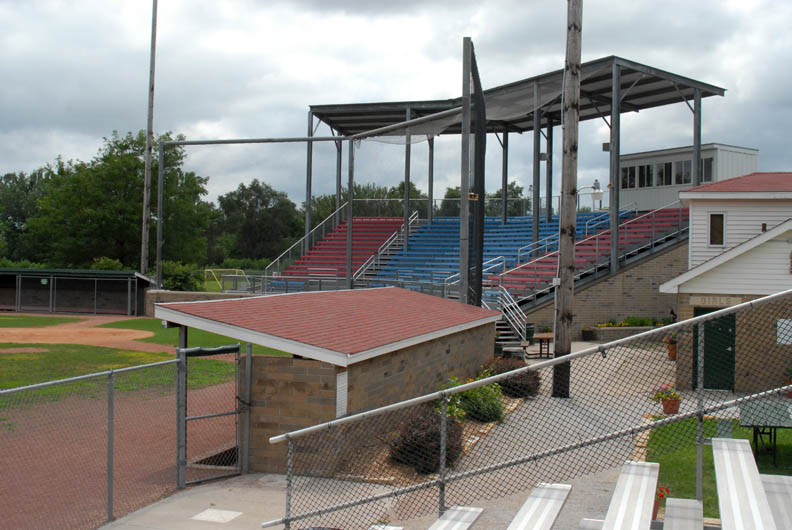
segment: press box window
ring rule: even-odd
[[[724,237],[724,214],[719,213],[717,214],[710,214],[709,225],[709,246],[723,246],[725,238]]]

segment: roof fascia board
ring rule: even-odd
[[[762,244],[775,238],[787,231],[792,230],[792,219],[788,219],[772,229],[758,235],[716,256],[673,279],[660,285],[658,290],[663,293],[679,293],[679,286],[753,249]]]
[[[679,193],[680,199],[691,200],[701,199],[710,200],[724,199],[735,200],[792,200],[792,192],[739,192],[715,191],[711,192],[701,191],[684,191]]]
[[[230,337],[242,341],[274,348],[279,350],[325,362],[338,366],[346,367],[348,358],[347,354],[298,342],[267,334],[254,331],[205,318],[187,314],[158,305],[155,309],[155,317],[170,322]]]
[[[378,356],[442,337],[498,321],[502,315],[493,316],[439,330],[399,341],[353,354],[349,355],[349,365],[364,361]]]
[[[724,96],[726,90],[720,87],[701,82],[676,74],[645,65],[616,56],[613,59],[614,64],[659,77],[683,86],[704,90],[720,96]]]

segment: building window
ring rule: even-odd
[[[709,246],[723,246],[725,243],[725,214],[721,213],[711,213],[709,216]]]
[[[675,167],[675,184],[688,184],[691,182],[692,162],[691,160],[685,160],[683,161],[678,161],[674,163]]]
[[[647,187],[653,187],[653,165],[643,165],[638,167],[638,184],[640,188]]]
[[[636,187],[636,167],[632,166],[633,167],[624,167],[621,169],[622,179],[622,189],[630,189]]]
[[[699,166],[699,176],[701,182],[711,182],[713,179],[713,158],[709,157],[707,158],[703,158]]]
[[[657,186],[666,186],[672,184],[672,163],[668,162],[669,163],[660,163],[655,165],[656,183]]]

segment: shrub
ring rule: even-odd
[[[178,262],[170,261],[162,261],[163,287],[168,290],[185,291],[198,291],[202,285],[203,279],[200,272],[195,265],[186,265]]]
[[[527,371],[506,379],[500,380],[498,384],[500,385],[504,394],[514,398],[522,398],[534,396],[538,393],[541,380],[538,371]],[[499,374],[525,367],[525,362],[515,358],[503,358],[494,360],[485,365],[485,369],[489,370],[494,374]]]
[[[502,392],[500,385],[497,383],[492,383],[487,385],[468,390],[459,394],[460,398],[460,403],[467,417],[482,422],[492,422],[501,421],[504,416],[503,404],[500,399]]]
[[[394,461],[412,466],[418,473],[425,474],[435,472],[439,469],[440,462],[441,434],[441,415],[432,406],[422,405],[409,413],[396,432],[392,434],[389,443],[391,457]],[[447,420],[446,465],[450,467],[458,458],[462,451],[462,428],[459,422],[449,417]]]
[[[124,266],[120,260],[106,257],[103,256],[101,257],[94,258],[90,266],[90,269],[95,270],[123,270]]]

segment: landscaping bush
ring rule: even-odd
[[[200,290],[203,280],[200,272],[195,265],[186,265],[178,262],[170,261],[162,261],[163,287],[168,290],[181,291],[196,291]]]
[[[101,257],[94,258],[90,266],[90,269],[95,270],[124,270],[124,266],[120,260],[106,257],[103,256]]]
[[[441,435],[441,415],[430,405],[421,405],[409,414],[389,440],[391,458],[395,461],[412,466],[418,473],[425,474],[435,472],[439,469],[440,461]],[[458,458],[462,451],[462,428],[460,423],[451,417],[447,418],[446,465],[450,467]]]
[[[498,383],[502,389],[503,393],[510,397],[517,398],[524,398],[533,396],[537,394],[540,386],[540,376],[538,372],[534,371],[528,371],[500,381]],[[525,363],[519,359],[513,358],[500,358],[492,361],[485,365],[485,370],[489,370],[494,374],[500,374],[524,367]]]
[[[501,401],[502,390],[498,383],[491,383],[491,384],[479,387],[460,393],[460,402],[461,406],[465,412],[466,417],[485,423],[500,421],[503,419],[504,415],[503,403]]]

